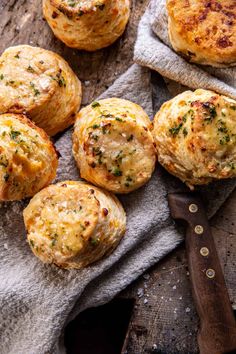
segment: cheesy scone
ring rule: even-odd
[[[79,49],[89,51],[94,51],[109,46],[119,38],[123,34],[129,18],[130,12],[130,0],[90,0],[86,1],[82,0],[43,0],[43,13],[48,23],[55,35],[68,46]]]
[[[191,188],[195,185],[207,184],[214,180],[236,177],[236,101],[224,96],[205,90],[199,89],[194,92],[187,91],[164,103],[160,110],[156,115],[154,121],[153,134],[156,145],[159,162],[172,174],[179,178]]]
[[[52,143],[47,135],[43,130],[39,128],[23,115],[8,113],[0,115],[0,201],[7,201],[20,200],[33,195],[52,182],[55,177],[58,164],[58,160],[57,153]]]
[[[23,212],[25,225],[28,233],[28,241],[34,254],[42,261],[46,263],[53,263],[63,268],[75,268],[80,269],[100,259],[105,255],[111,253],[121,240],[125,232],[126,226],[126,214],[121,204],[116,197],[109,193],[83,182],[65,181],[50,186],[44,189],[35,195]]]
[[[132,102],[122,99],[114,98],[110,98],[94,102],[81,110],[77,116],[73,137],[73,153],[79,169],[81,177],[95,184],[115,193],[128,193],[142,186],[150,179],[155,167],[156,158],[153,138],[149,130],[151,123],[148,117],[142,108]]]
[[[232,66],[236,64],[236,0],[225,0],[221,1],[211,0],[207,1],[203,0],[167,0],[168,20],[169,37],[174,50],[180,53],[191,62],[218,67]]]
[[[0,57],[0,113],[12,112],[15,113],[27,113],[30,118],[40,127],[46,131],[48,135],[52,136],[65,129],[73,123],[80,106],[81,100],[81,83],[68,64],[65,60],[55,53],[41,48],[23,45],[8,48]]]

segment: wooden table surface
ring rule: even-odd
[[[119,296],[136,299],[136,304],[131,324],[126,350],[128,354],[156,353],[169,354],[190,354],[198,353],[196,338],[198,319],[193,304],[189,282],[189,277],[185,255],[184,247],[181,246],[134,283]],[[68,61],[83,83],[83,105],[88,104],[114,82],[116,78],[132,64],[133,47],[137,31],[137,24],[149,0],[132,0],[132,15],[127,29],[122,38],[109,48],[93,53],[80,52],[66,47],[54,37],[42,15],[41,6],[41,0],[0,0],[0,33],[1,37],[0,46],[0,52],[11,45],[22,44],[28,44],[52,50],[60,54]],[[236,252],[236,228],[234,223],[236,214],[236,190],[211,222],[213,232],[225,275],[232,303],[236,310],[236,278],[235,274]]]

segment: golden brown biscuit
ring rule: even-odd
[[[55,177],[58,164],[57,154],[52,143],[47,135],[43,130],[39,128],[23,115],[9,113],[0,115],[0,201],[15,200],[20,200],[32,196],[50,183]]]
[[[73,1],[67,0],[43,0],[43,13],[48,23],[55,35],[57,37],[67,45],[74,48],[90,51],[94,51],[109,46],[114,42],[123,34],[130,15],[130,0],[89,0],[91,1],[77,0]]]
[[[73,72],[66,61],[55,53],[41,48],[33,47],[26,45],[22,45],[9,48],[0,56],[0,113],[12,112],[15,113],[27,113],[37,125],[45,130],[51,136],[65,129],[73,123],[81,101],[81,85],[79,80]]]
[[[126,223],[126,217],[124,209],[116,197],[104,191],[85,183],[81,182],[65,181],[48,187],[44,189],[35,196],[24,211],[24,220],[26,228],[28,232],[28,241],[34,254],[46,263],[54,263],[59,266],[65,268],[82,268],[100,259],[105,255],[111,253],[118,244],[125,233]]]
[[[148,117],[142,108],[132,102],[126,100],[115,98],[110,98],[93,103],[81,110],[77,117],[73,137],[73,151],[75,159],[80,170],[81,177],[99,186],[116,193],[128,193],[142,186],[150,179],[155,167],[156,158],[153,138],[149,130],[151,123]]]
[[[156,143],[159,162],[172,174],[179,178],[191,188],[195,185],[206,184],[214,180],[236,177],[236,101],[229,98],[210,91],[199,89],[194,92],[187,91],[164,103],[160,110],[156,115],[154,121],[153,135]]]
[[[221,1],[215,0],[167,0],[167,6],[169,17],[169,21],[168,25],[170,41],[174,49],[192,62],[211,66],[220,67],[236,65],[236,0],[225,0]]]

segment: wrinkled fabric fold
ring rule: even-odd
[[[166,0],[152,0],[149,6],[141,20],[138,29],[138,34],[134,52],[134,58],[135,62],[158,72],[163,76],[179,83],[192,89],[202,88],[209,89],[236,99],[236,90],[235,86],[236,82],[236,69],[235,67],[223,69],[191,64],[174,52],[171,46],[168,35],[168,19],[166,7]]]

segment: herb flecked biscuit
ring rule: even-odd
[[[82,109],[77,116],[73,137],[73,151],[75,159],[80,170],[81,177],[99,186],[116,193],[128,193],[142,186],[150,179],[155,167],[156,158],[153,138],[149,130],[151,123],[148,117],[142,108],[132,102],[123,99],[113,98],[97,101]]]
[[[64,130],[74,122],[76,114],[80,106],[81,98],[81,85],[79,80],[69,66],[67,62],[55,53],[41,48],[24,45],[14,47],[10,47],[4,52],[0,58],[0,113],[12,112],[15,113],[27,113],[30,118],[40,127],[46,131],[48,135],[52,136],[59,132]]]
[[[175,51],[183,54],[186,58],[192,62],[211,66],[220,67],[236,65],[236,1],[234,0],[181,0],[167,0],[167,6],[169,17],[168,27],[170,40]]]
[[[33,252],[42,261],[46,263],[53,263],[64,268],[82,268],[98,260],[104,256],[112,252],[118,244],[125,233],[126,225],[126,217],[125,212],[121,204],[116,197],[109,193],[83,182],[65,181],[50,186],[44,189],[34,196],[27,207],[24,211],[24,221],[28,234],[27,238]]]
[[[206,184],[214,180],[236,177],[236,101],[224,96],[205,90],[199,89],[194,92],[187,91],[164,103],[160,110],[156,115],[154,121],[153,134],[157,150],[159,162],[172,174],[179,178],[191,188],[195,185]]]
[[[123,34],[130,15],[130,0],[92,0],[88,1],[82,0],[43,0],[43,10],[46,20],[56,36],[68,46],[75,48],[90,51],[94,51],[109,46],[119,38]]]
[[[52,143],[47,135],[43,130],[39,128],[23,115],[10,113],[0,115],[0,201],[16,200],[20,200],[34,195],[41,189],[50,184],[55,177],[58,164],[57,154]]]

